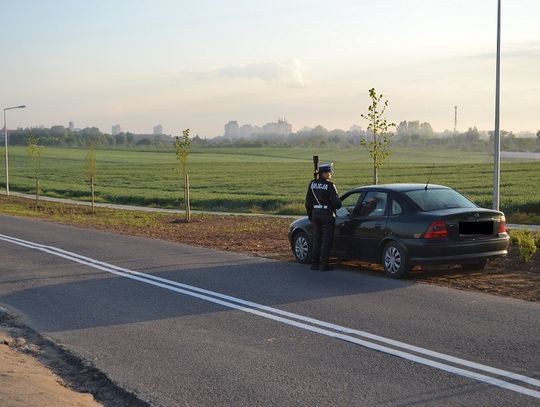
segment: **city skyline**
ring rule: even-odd
[[[28,108],[9,117],[9,128],[62,124],[68,116],[81,127],[95,126],[105,130],[119,122],[126,131],[145,133],[159,123],[174,134],[187,127],[204,138],[222,134],[224,125],[232,116],[249,123],[265,123],[268,117],[286,116],[299,127],[322,125],[329,129],[348,128],[352,122],[366,127],[360,116],[369,106],[368,89],[374,87],[389,99],[388,117],[390,121],[417,120],[429,122],[439,132],[454,128],[454,106],[459,106],[458,130],[464,131],[469,127],[492,130],[494,121],[496,1],[439,0],[432,2],[387,0],[376,3],[344,0],[328,3],[319,0],[265,3],[234,1],[224,4],[212,0],[177,2],[114,1],[82,4],[56,0],[49,2],[29,1],[24,4],[10,3],[3,6],[4,24],[0,25],[0,34],[5,40],[4,62],[0,67],[0,75],[4,78],[0,100],[3,106],[26,104]],[[501,97],[501,129],[536,132],[540,127],[537,114],[540,109],[540,83],[537,72],[540,65],[540,28],[535,20],[540,13],[540,3],[530,0],[503,1]]]

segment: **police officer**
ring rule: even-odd
[[[305,201],[305,205],[308,216],[313,225],[312,270],[328,271],[333,269],[329,264],[329,257],[333,239],[335,220],[335,211],[342,206],[335,186],[330,180],[333,173],[333,163],[328,164],[321,164],[318,168],[318,178],[309,183]]]

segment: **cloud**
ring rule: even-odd
[[[239,79],[256,79],[268,82],[275,82],[283,84],[289,87],[307,87],[307,82],[304,77],[304,68],[301,62],[297,58],[282,62],[270,62],[254,63],[234,66],[218,67],[211,70],[211,72],[220,76],[225,77]]]

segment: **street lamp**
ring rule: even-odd
[[[7,130],[6,111],[8,110],[25,108],[27,106],[23,105],[19,105],[21,106],[16,106],[12,107],[4,108],[4,128],[5,150],[5,161],[6,183],[6,196],[10,196],[9,189],[9,172],[8,151],[8,134]]]
[[[499,204],[500,194],[499,190],[500,186],[500,130],[499,126],[500,108],[500,72],[501,28],[501,0],[498,0],[497,15],[497,38],[496,71],[496,81],[495,104],[495,117],[494,140],[494,154],[493,199],[492,206],[494,210],[499,210]]]

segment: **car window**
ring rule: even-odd
[[[361,196],[362,192],[353,192],[342,200],[342,207],[336,211],[336,216],[339,217],[344,217],[348,216],[353,213],[354,209],[357,205],[358,201]]]
[[[383,216],[385,212],[387,200],[387,192],[370,191],[366,193],[366,194],[361,203],[355,210],[355,215],[361,217]]]
[[[396,200],[392,200],[391,213],[391,215],[398,215],[402,213],[403,212],[402,207]]]
[[[430,211],[457,208],[476,208],[477,206],[462,195],[451,189],[429,189],[424,189],[406,192],[405,195],[412,199],[423,211]]]

